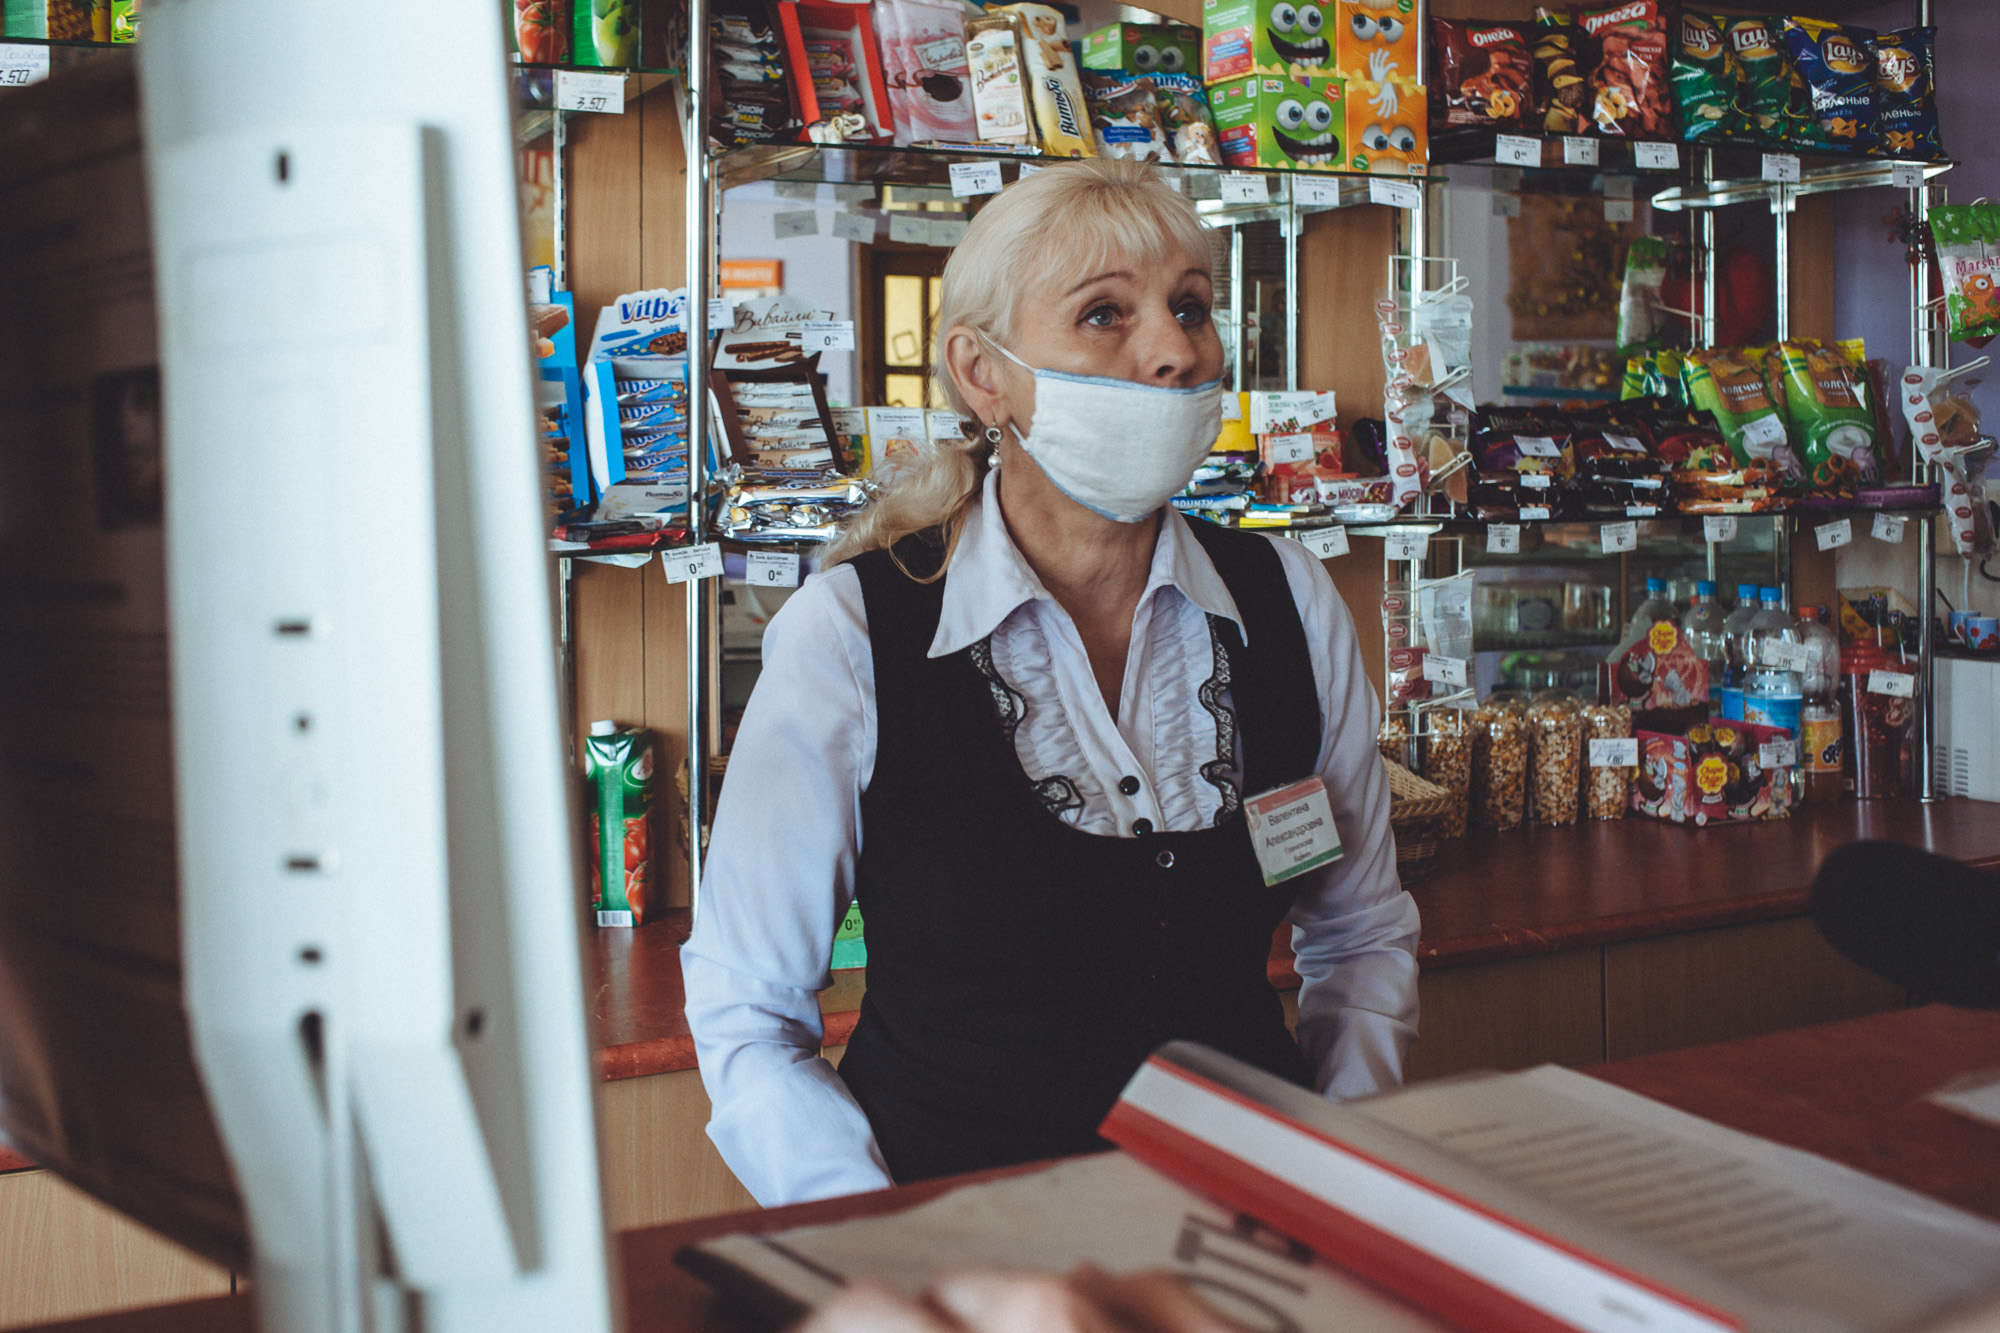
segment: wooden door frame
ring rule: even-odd
[[[859,320],[857,351],[860,361],[859,391],[865,405],[882,405],[884,397],[883,378],[887,370],[881,355],[879,339],[884,320],[880,279],[887,276],[940,277],[952,251],[938,247],[890,243],[864,247],[865,257],[860,267]],[[928,301],[926,292],[925,319],[928,324]],[[927,392],[923,406],[930,405]]]

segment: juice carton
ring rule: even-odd
[[[1299,76],[1332,73],[1334,61],[1331,34],[1325,30],[1335,17],[1333,4],[1317,0],[1204,0],[1203,47],[1203,80],[1211,84],[1255,73]]]
[[[1341,77],[1329,75],[1287,76],[1256,74],[1212,87],[1211,102],[1222,159],[1229,166],[1336,171],[1346,169],[1348,158],[1341,134],[1346,87]]]
[[[1201,30],[1190,25],[1117,23],[1084,36],[1082,66],[1086,69],[1122,72],[1131,75],[1149,75],[1158,73],[1199,74],[1202,48]]]
[[[654,751],[650,732],[637,728],[622,728],[608,721],[594,723],[584,742],[585,777],[589,796],[589,827],[593,905],[598,926],[629,927],[644,924],[663,905],[652,901],[650,829]]]
[[[1428,123],[1426,91],[1422,86],[1394,81],[1379,82],[1348,78],[1345,126],[1351,165],[1353,171],[1398,176],[1423,176],[1428,160]]]
[[[1336,69],[1342,74],[1379,83],[1387,80],[1414,84],[1419,76],[1417,65],[1417,21],[1415,0],[1337,0],[1334,12],[1327,16],[1333,29]]]

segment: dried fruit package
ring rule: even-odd
[[[1932,160],[1944,158],[1935,97],[1934,66],[1935,27],[1919,27],[1877,34],[1875,49],[1877,99],[1875,138],[1881,150],[1899,156]]]
[[[1785,411],[1800,447],[1808,481],[1815,489],[1834,490],[1877,481],[1880,472],[1876,451],[1875,417],[1862,371],[1841,352],[1809,340],[1783,342],[1776,350],[1776,363],[1782,376]]]
[[[894,141],[898,146],[931,141],[971,145],[977,139],[965,40],[966,12],[961,4],[927,0],[874,0],[872,9],[895,128]]]
[[[1782,21],[1786,49],[1808,93],[1809,110],[1797,129],[1798,142],[1811,146],[1871,151],[1875,146],[1876,84],[1873,50],[1875,31],[1820,20],[1788,17]]]
[[[1792,140],[1799,114],[1794,99],[1794,75],[1779,35],[1782,20],[1759,17],[1731,17],[1727,19],[1727,37],[1744,73],[1752,132],[1768,141],[1781,142]]]
[[[1170,162],[1174,160],[1161,119],[1157,89],[1151,79],[1085,69],[1081,75],[1092,132],[1100,156],[1146,162]]]
[[[1657,139],[1673,137],[1670,99],[1668,33],[1658,0],[1631,0],[1622,4],[1578,13],[1578,24],[1591,46],[1591,118],[1597,131],[1608,136]]]
[[[2000,206],[1978,203],[1969,205],[1938,205],[1931,210],[1930,221],[1954,341],[1991,337],[2000,332]]]
[[[1525,26],[1438,18],[1432,21],[1441,95],[1433,104],[1433,124],[1454,128],[1518,129],[1527,125],[1531,116],[1533,65]]]
[[[1681,125],[1681,137],[1691,143],[1744,134],[1752,122],[1746,103],[1746,78],[1741,62],[1731,48],[1724,30],[1726,20],[1712,15],[1682,11],[1670,80]]]
[[[1569,14],[1538,7],[1533,27],[1536,107],[1541,117],[1541,128],[1547,133],[1580,134],[1587,122],[1590,92],[1578,51],[1579,34]]]

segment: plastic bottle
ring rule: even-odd
[[[1712,708],[1718,704],[1728,663],[1725,633],[1726,614],[1716,599],[1716,586],[1712,581],[1697,581],[1695,596],[1681,623],[1683,637],[1694,651],[1708,666],[1708,700]]]
[[[1786,729],[1795,740],[1801,739],[1803,715],[1803,678],[1799,671],[1792,669],[1796,657],[1774,647],[1779,644],[1800,646],[1800,634],[1796,621],[1781,606],[1782,593],[1776,588],[1763,588],[1760,594],[1761,608],[1751,620],[1749,634],[1749,673],[1743,688],[1743,721]]]
[[[1826,622],[1825,608],[1800,607],[1801,638],[1807,651],[1806,665],[1801,677],[1804,696],[1800,761],[1804,776],[1804,799],[1811,803],[1826,803],[1842,798],[1844,785],[1843,764],[1844,732],[1837,692],[1840,679],[1840,648],[1837,634]]]
[[[1750,621],[1759,610],[1758,587],[1752,584],[1740,584],[1737,589],[1736,607],[1725,617],[1724,632],[1727,661],[1719,701],[1723,718],[1734,720],[1742,720],[1741,697],[1742,687],[1748,672],[1749,654],[1748,634]]]

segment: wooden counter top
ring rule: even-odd
[[[1791,820],[1695,829],[1639,818],[1501,833],[1479,832],[1443,844],[1433,873],[1410,887],[1423,919],[1419,964],[1436,969],[1805,913],[1812,876],[1831,849],[1857,839],[1885,839],[1915,845],[1975,866],[2000,866],[2000,805],[1951,799],[1928,807],[1909,802],[1848,802],[1801,808]],[[695,1054],[685,1018],[678,950],[689,928],[685,911],[632,931],[597,930],[588,945],[602,1077],[616,1079],[694,1068]],[[846,1044],[859,1013],[860,974],[838,972],[835,985],[820,997],[828,1047]],[[1281,990],[1298,986],[1284,928],[1275,941],[1269,974]]]

